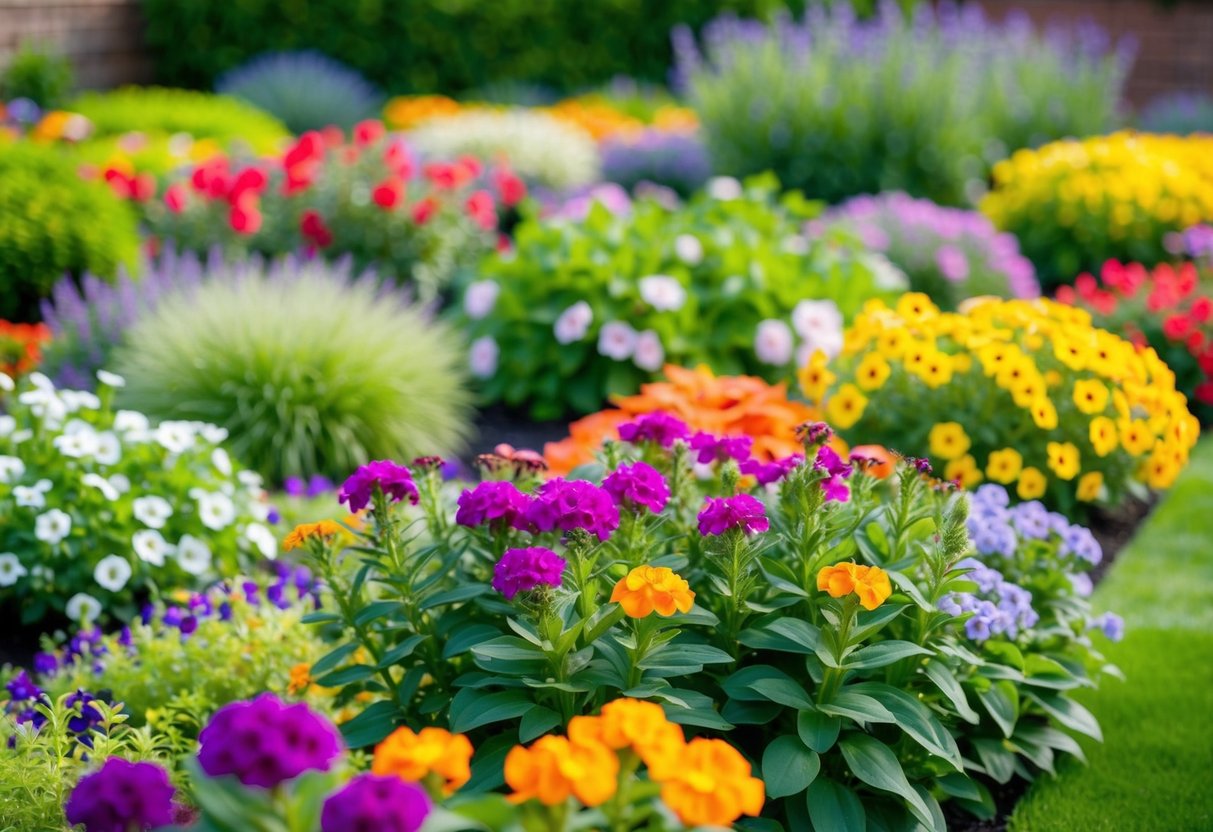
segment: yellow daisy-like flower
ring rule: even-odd
[[[1138,456],[1146,454],[1154,447],[1156,439],[1147,422],[1139,420],[1125,420],[1121,422],[1119,431],[1121,444],[1131,455]]]
[[[1091,502],[1099,499],[1103,490],[1104,482],[1104,478],[1102,473],[1098,471],[1090,471],[1083,475],[1079,480],[1076,492],[1076,495],[1079,500],[1085,502]]]
[[[1103,457],[1109,454],[1117,448],[1119,443],[1117,429],[1115,423],[1109,418],[1100,416],[1092,420],[1089,426],[1089,439],[1097,455]]]
[[[1073,396],[1074,403],[1082,413],[1090,415],[1102,413],[1105,409],[1109,400],[1109,393],[1105,383],[1095,379],[1088,379],[1076,381]]]
[[[862,417],[869,400],[854,384],[846,383],[826,402],[826,409],[827,419],[834,427],[845,430],[855,425]]]
[[[835,381],[837,377],[827,368],[828,358],[822,350],[816,350],[811,356],[807,365],[798,371],[798,379],[803,393],[807,399],[815,404],[821,401],[830,385]]]
[[[992,481],[1006,485],[1012,483],[1019,477],[1023,467],[1022,455],[1016,450],[1012,448],[1004,448],[989,455],[986,468],[986,474]]]
[[[329,520],[324,520],[316,523],[302,524],[295,527],[283,540],[283,547],[286,552],[303,547],[309,539],[319,539],[324,540],[345,534],[346,530],[336,522]]]
[[[945,460],[954,460],[966,454],[971,446],[971,441],[961,424],[955,422],[943,422],[933,426],[928,437],[930,454]]]
[[[1039,469],[1032,467],[1026,467],[1020,474],[1016,492],[1019,497],[1024,500],[1038,499],[1044,495],[1047,489],[1047,479]]]
[[[1036,426],[1042,430],[1054,430],[1058,425],[1058,413],[1051,400],[1046,397],[1042,396],[1032,402],[1030,409],[1032,417]]]
[[[945,467],[944,474],[944,480],[957,483],[961,488],[970,489],[981,483],[984,477],[977,465],[974,457],[967,454],[959,458],[949,461]]]
[[[1068,481],[1077,476],[1080,470],[1080,454],[1078,448],[1071,443],[1049,442],[1046,447],[1048,458],[1048,466],[1059,479]]]
[[[890,366],[884,357],[877,352],[871,352],[864,357],[856,371],[856,383],[862,390],[869,391],[879,389],[887,380],[891,373]]]

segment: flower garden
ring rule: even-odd
[[[1125,105],[1131,48],[1084,29],[1040,33],[1016,17],[993,23],[966,4],[730,4],[668,3],[650,19],[570,7],[541,25],[613,32],[576,59],[505,37],[539,24],[516,2],[479,15],[430,9],[402,30],[400,16],[325,2],[294,20],[271,5],[145,0],[146,38],[161,85],[79,93],[62,58],[25,47],[0,75],[0,831],[67,832],[569,832],[1205,829],[1213,825],[1209,772],[1213,453],[1201,434],[1213,404],[1213,105]],[[481,44],[509,44],[486,58],[436,46],[453,36]],[[610,45],[630,25],[636,54]]]

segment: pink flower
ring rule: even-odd
[[[802,454],[794,454],[784,458],[767,463],[763,463],[755,459],[748,459],[741,463],[740,469],[743,474],[754,476],[760,485],[768,485],[779,481],[805,460]]]
[[[528,497],[517,489],[512,483],[503,481],[488,481],[480,483],[473,488],[463,492],[458,499],[458,508],[455,519],[457,524],[467,526],[476,526],[488,523],[496,527],[511,526],[518,528],[526,528],[522,520],[529,503]]]
[[[560,587],[562,580],[562,574],[566,566],[566,560],[545,547],[530,547],[507,549],[495,567],[491,585],[507,599],[512,599],[520,593],[531,591],[541,586]]]
[[[636,510],[645,508],[657,515],[665,508],[670,495],[668,485],[660,472],[642,461],[629,465],[623,465],[604,479],[603,487],[611,496],[618,506]]]
[[[665,448],[671,448],[676,440],[688,438],[689,430],[684,422],[666,413],[658,411],[638,416],[635,420],[619,425],[618,432],[621,440],[634,444],[646,441],[654,442]]]
[[[765,507],[761,501],[748,494],[741,494],[732,497],[724,498],[707,498],[704,507],[698,515],[699,532],[703,535],[720,535],[734,528],[739,528],[746,534],[768,531],[769,521],[765,513]]]
[[[398,502],[406,498],[414,505],[418,503],[419,495],[411,474],[407,468],[389,460],[379,460],[370,462],[358,468],[343,484],[338,495],[339,502],[348,504],[350,512],[358,512],[370,504],[376,485],[391,501]]]
[[[567,531],[582,529],[595,535],[604,542],[619,525],[619,513],[610,495],[604,490],[588,482],[566,480],[558,478],[544,483],[534,494],[525,514],[525,521],[533,532],[540,533],[558,530]]]

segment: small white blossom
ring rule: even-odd
[[[0,414],[0,437],[8,436],[14,432],[16,428],[16,422],[15,418],[7,414]]]
[[[473,320],[479,320],[487,316],[494,307],[500,291],[499,284],[492,280],[481,280],[469,284],[464,297],[464,309],[467,316]]]
[[[91,622],[99,616],[102,608],[100,602],[95,598],[84,593],[77,593],[67,602],[65,611],[68,619],[79,622]]]
[[[187,573],[195,576],[204,574],[210,569],[212,561],[212,554],[210,548],[201,540],[191,535],[187,534],[182,536],[177,545],[177,561],[180,567]]]
[[[123,433],[134,432],[143,432],[149,430],[150,423],[146,415],[136,411],[124,410],[120,410],[115,414],[113,426],[115,431]]]
[[[735,178],[726,176],[718,176],[710,179],[706,186],[707,193],[714,199],[724,201],[739,199],[743,194],[743,189],[740,181]]]
[[[132,547],[138,557],[143,561],[156,566],[163,566],[167,557],[173,555],[174,547],[166,541],[158,531],[146,529],[136,532],[132,537]]]
[[[248,507],[248,513],[256,520],[260,522],[266,522],[270,516],[271,508],[269,504],[263,500],[265,496],[264,492],[254,494],[255,500]]]
[[[213,444],[218,444],[223,442],[229,437],[229,433],[227,429],[216,425],[198,422],[192,424],[197,433],[207,442]]]
[[[100,399],[94,394],[88,391],[68,390],[61,390],[59,395],[64,405],[70,413],[83,409],[90,410],[98,410],[101,405]]]
[[[17,506],[38,509],[44,508],[46,504],[45,492],[33,486],[15,486],[12,491]]]
[[[250,470],[242,470],[237,473],[237,480],[251,490],[258,490],[261,488],[263,481],[261,476],[255,472]]]
[[[27,575],[28,571],[18,558],[16,554],[9,552],[0,554],[0,587],[6,587],[14,585],[19,579]]]
[[[10,436],[10,440],[13,445],[18,445],[34,437],[33,431],[30,429],[24,429],[13,432]]]
[[[72,527],[72,518],[60,509],[52,509],[47,512],[36,517],[35,522],[35,537],[39,540],[55,546],[68,536]]]
[[[641,369],[650,372],[655,372],[661,369],[665,360],[664,349],[658,334],[652,330],[645,330],[637,336],[633,359],[636,366]]]
[[[162,423],[155,429],[155,440],[163,447],[172,453],[181,453],[192,448],[195,443],[195,433],[190,423],[182,421],[167,421]]]
[[[122,445],[116,434],[110,430],[95,434],[95,448],[93,455],[98,463],[109,466],[117,464],[120,460],[122,455]]]
[[[759,323],[755,338],[755,353],[761,362],[775,366],[782,366],[788,364],[793,358],[794,341],[791,329],[782,321],[775,319],[766,319]]]
[[[18,396],[18,401],[28,406],[33,414],[44,422],[48,428],[54,429],[59,427],[68,414],[68,409],[62,400],[52,391],[36,389],[25,391]]]
[[[489,378],[496,373],[499,357],[499,348],[497,342],[490,336],[482,336],[471,343],[469,354],[469,364],[472,374],[479,378]]]
[[[81,458],[93,455],[97,448],[97,441],[95,433],[88,431],[76,431],[71,433],[65,433],[55,437],[52,441],[53,445],[62,455],[73,458]]]
[[[22,459],[14,456],[0,455],[0,483],[12,483],[21,477],[26,472],[26,467]]]
[[[231,525],[235,520],[237,512],[234,503],[227,495],[220,493],[204,493],[198,498],[198,509],[200,518],[204,526],[214,531],[221,531]]]
[[[110,484],[121,494],[128,493],[131,489],[131,484],[129,479],[126,475],[120,474],[114,474],[109,477]]]
[[[168,501],[158,496],[148,496],[135,499],[133,503],[133,516],[149,528],[156,529],[163,528],[167,520],[173,513],[172,507]]]
[[[98,489],[106,499],[111,502],[116,501],[120,495],[116,488],[106,479],[95,473],[90,472],[84,475],[81,479],[82,484]]]
[[[48,376],[41,372],[34,371],[27,376],[27,380],[33,385],[36,390],[44,392],[55,392],[55,386]]]
[[[215,448],[212,452],[211,457],[211,461],[214,468],[225,477],[230,477],[233,470],[230,457],[224,449],[220,448]]]
[[[97,563],[94,572],[94,578],[98,585],[111,592],[119,592],[125,587],[132,574],[132,568],[127,559],[114,554],[110,554]]]
[[[7,374],[0,371],[0,391],[5,392],[11,392],[15,390],[15,381]]]
[[[265,558],[272,560],[276,558],[278,553],[278,544],[275,535],[265,526],[259,523],[250,523],[244,529],[244,539]]]
[[[829,300],[804,300],[797,304],[792,313],[792,323],[797,333],[804,339],[809,354],[818,349],[831,358],[841,352],[843,342],[844,328],[843,316],[835,303]]]
[[[625,361],[632,357],[636,347],[637,333],[631,326],[624,322],[618,321],[612,321],[605,324],[600,331],[597,348],[600,354],[618,361]]]
[[[701,241],[692,234],[682,234],[677,237],[674,242],[675,253],[679,260],[690,266],[698,265],[703,260],[704,250]]]
[[[113,388],[121,388],[126,386],[126,379],[120,375],[104,370],[97,370],[96,375],[98,381],[107,386]]]
[[[880,289],[888,291],[906,291],[909,287],[909,280],[905,273],[889,260],[884,254],[872,253],[865,260],[866,265],[871,269],[875,286]]]
[[[640,278],[639,289],[642,299],[654,309],[660,311],[678,311],[685,303],[687,296],[686,290],[675,277],[664,275],[652,275]]]
[[[586,301],[578,301],[563,311],[556,320],[554,326],[554,335],[559,344],[568,344],[582,340],[585,336],[593,320],[593,310]]]

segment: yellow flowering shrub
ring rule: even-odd
[[[871,300],[846,334],[842,354],[829,365],[819,352],[801,372],[802,388],[811,400],[823,404],[827,419],[849,439],[860,437],[915,455],[928,454],[937,472],[970,488],[984,482],[997,482],[1016,492],[1021,499],[1041,499],[1065,511],[1079,502],[1117,502],[1135,483],[1154,489],[1168,488],[1185,465],[1200,428],[1170,370],[1152,348],[1141,348],[1093,325],[1087,312],[1050,301],[976,299],[959,313],[941,313],[924,294],[906,294],[893,309]]]
[[[1162,242],[1165,234],[1213,220],[1213,136],[1197,134],[1188,137],[1120,132],[1112,135],[1054,142],[1033,150],[1021,150],[993,167],[993,189],[982,201],[980,208],[1002,230],[1012,232],[1019,238],[1022,250],[1035,264],[1043,287],[1047,289],[1069,281],[1084,271],[1096,271],[1108,259],[1151,264],[1168,258]]]

